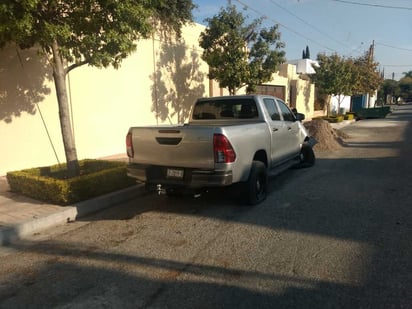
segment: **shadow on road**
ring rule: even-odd
[[[326,282],[302,279],[296,276],[274,275],[252,271],[248,271],[190,263],[186,263],[121,254],[102,252],[92,248],[69,246],[65,243],[52,242],[29,247],[33,254],[49,254],[44,266],[35,273],[27,274],[9,274],[7,280],[14,288],[0,291],[0,303],[3,308],[24,306],[29,302],[34,307],[52,307],[63,306],[67,308],[78,307],[98,307],[103,306],[129,308],[146,308],[150,307],[173,308],[199,308],[200,303],[205,308],[273,308],[274,304],[278,308],[317,308],[321,303],[330,305],[337,304],[349,307],[358,306],[357,288]],[[255,291],[241,286],[239,279],[246,282],[256,280],[270,284],[287,282],[291,287],[286,289],[283,294],[277,295]],[[94,262],[109,266],[113,263],[120,265],[123,269],[147,267],[157,280],[148,279],[140,274],[132,275],[125,272],[115,271],[101,267],[78,265],[77,259],[87,259],[88,263]],[[183,274],[201,278],[207,278],[209,282],[200,282],[200,280],[175,280]],[[27,250],[26,245],[20,244],[15,248],[23,251]],[[79,294],[86,294],[87,298],[75,299]],[[67,263],[67,257],[72,258],[72,263]],[[28,289],[20,289],[23,285]],[[60,260],[66,258],[65,263]]]

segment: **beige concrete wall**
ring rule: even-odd
[[[294,98],[297,110],[301,113],[305,114],[306,119],[313,118],[314,112],[315,86],[310,81],[307,76],[296,73],[296,65],[284,63],[279,67],[279,71],[274,74],[272,80],[266,84],[281,86],[285,87],[285,100],[287,104],[291,106],[290,98],[291,96],[292,87],[294,87],[296,91],[292,93],[295,97]]]
[[[136,52],[123,61],[118,71],[112,68],[101,69],[85,66],[75,69],[69,74],[67,82],[71,100],[72,117],[76,144],[79,159],[103,157],[125,153],[125,136],[130,126],[138,126],[181,123],[187,120],[192,105],[196,98],[203,96],[228,95],[227,89],[219,89],[217,82],[211,82],[207,77],[208,65],[200,59],[201,51],[198,42],[200,32],[204,30],[203,26],[196,24],[183,29],[183,41],[166,44],[164,39],[157,37],[139,42]],[[20,50],[14,46],[9,46],[0,51],[0,176],[9,171],[66,162],[62,142],[56,96],[50,70],[46,59],[38,56],[35,50]],[[298,110],[306,114],[307,119],[313,113],[314,91],[313,85],[308,85],[308,81],[300,79],[295,66],[284,64],[269,84],[285,86],[288,99],[291,82],[295,81],[297,89],[296,97]],[[244,87],[239,93],[244,93]]]
[[[8,46],[0,52],[0,143],[1,147],[0,156],[0,175],[4,175],[7,171],[47,164],[56,163],[55,155],[48,138],[47,129],[59,156],[62,160],[63,149],[58,118],[57,102],[55,97],[54,84],[49,80],[51,77],[48,64],[44,58],[38,57],[35,50],[27,50],[21,51],[15,46]],[[43,126],[42,115],[47,127]]]
[[[298,111],[299,112],[305,114],[305,118],[308,119],[313,117],[314,113],[314,104],[315,88],[314,84],[312,84],[308,81],[300,79],[296,81],[296,91],[297,89],[296,98],[296,107]]]
[[[112,68],[100,69],[85,66],[73,70],[68,77],[68,83],[72,105],[74,132],[79,159],[103,157],[125,152],[125,136],[130,126],[165,124],[175,124],[186,120],[193,102],[197,97],[209,94],[208,66],[200,59],[201,51],[198,45],[198,38],[204,27],[199,25],[183,28],[183,41],[165,45],[165,40],[158,37],[139,42],[136,52],[123,61],[121,68],[116,71]],[[27,51],[18,50],[14,45],[0,51],[0,142],[2,151],[0,151],[0,176],[9,171],[53,164],[59,162],[65,162],[54,85],[45,59],[37,56],[35,50]],[[56,158],[51,142],[57,154]],[[50,136],[50,143],[45,125]],[[44,127],[41,114],[44,120]]]
[[[291,96],[292,87],[296,88],[294,102],[298,111],[304,114],[306,119],[311,119],[314,115],[315,86],[312,84],[307,76],[296,73],[296,65],[286,63],[279,66],[279,70],[272,75],[272,80],[263,84],[266,85],[281,86],[285,88],[285,100],[288,105],[291,106],[290,98]],[[219,88],[217,81],[211,81],[210,96],[228,95],[228,90]],[[245,87],[238,91],[238,94],[245,94]]]

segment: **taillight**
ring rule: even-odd
[[[126,137],[126,142],[127,156],[131,158],[134,156],[134,151],[132,141],[132,134],[133,133],[129,132]]]
[[[236,154],[232,146],[226,136],[225,136],[221,134],[214,134],[213,144],[214,146],[214,153],[215,163],[230,163],[234,162],[236,158]]]

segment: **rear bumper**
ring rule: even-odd
[[[221,170],[202,170],[191,168],[180,168],[139,164],[129,164],[127,167],[127,175],[140,181],[149,184],[160,184],[166,186],[177,186],[189,188],[218,187],[231,185],[233,178],[232,171]],[[167,174],[168,169],[177,169],[183,171],[183,177],[171,177]]]

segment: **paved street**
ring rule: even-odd
[[[28,239],[0,249],[0,308],[44,307],[67,308],[303,308],[412,308],[412,200],[409,187],[412,183],[412,105],[398,106],[394,113],[385,119],[362,120],[342,129],[349,136],[341,150],[331,153],[318,153],[317,163],[313,168],[290,170],[270,180],[270,197],[263,204],[253,207],[240,206],[228,190],[216,190],[197,198],[171,198],[149,194],[77,221],[39,233]]]

